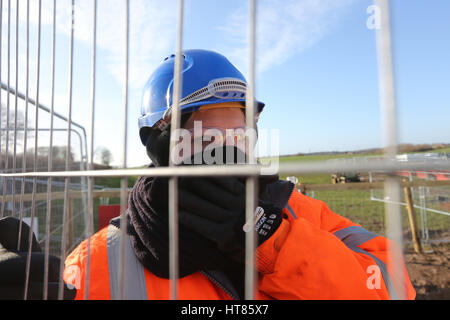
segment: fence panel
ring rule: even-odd
[[[90,74],[91,116],[89,138],[84,127],[73,121],[73,105],[74,51],[74,22],[78,14],[75,0],[70,1],[70,40],[67,67],[67,92],[64,115],[55,111],[55,31],[57,7],[62,2],[53,1],[51,14],[52,22],[51,38],[52,42],[50,67],[51,71],[51,106],[47,107],[40,103],[42,62],[41,34],[49,30],[41,27],[42,0],[31,2],[37,12],[30,11],[30,1],[0,1],[0,69],[6,67],[8,71],[0,70],[1,95],[0,131],[1,137],[0,179],[1,216],[14,216],[36,225],[38,241],[45,246],[46,260],[50,254],[61,257],[61,276],[63,271],[65,257],[79,243],[93,234],[97,207],[102,198],[117,202],[121,208],[121,218],[125,220],[129,179],[136,176],[170,176],[169,198],[170,236],[169,241],[170,261],[171,298],[178,298],[178,221],[177,178],[184,176],[218,176],[237,175],[246,177],[246,220],[253,222],[257,190],[256,178],[264,173],[265,166],[256,163],[250,147],[250,160],[246,165],[226,166],[198,166],[191,168],[170,166],[166,168],[128,169],[127,161],[129,66],[130,0],[124,0],[123,20],[120,24],[126,34],[123,44],[123,120],[122,163],[120,169],[96,170],[93,163],[95,124],[97,1],[92,1],[93,15],[91,70]],[[327,174],[338,171],[383,172],[385,176],[381,183],[361,190],[323,189],[311,187],[307,191],[310,196],[325,201],[331,209],[372,231],[390,237],[402,247],[404,238],[407,244],[410,237],[403,199],[396,173],[403,170],[430,171],[450,171],[449,161],[441,159],[433,162],[421,163],[402,162],[395,158],[397,151],[397,127],[389,12],[387,0],[374,0],[382,12],[381,27],[375,32],[379,72],[380,110],[383,120],[383,142],[385,157],[378,159],[344,160],[340,162],[281,163],[278,172],[282,174]],[[424,244],[449,241],[449,185],[421,185],[413,188],[413,198]],[[255,109],[256,49],[257,1],[249,0],[248,32],[249,38],[249,79],[246,97],[246,121],[249,128],[254,129]],[[184,0],[179,0],[174,87],[174,104],[172,108],[172,132],[180,127],[179,103],[182,80],[181,63],[184,5]],[[254,253],[255,249],[255,235],[253,229],[246,234],[245,299],[255,298],[256,276]],[[95,193],[95,179],[106,177],[121,179],[119,195]],[[120,298],[124,297],[124,276],[126,269],[126,230],[122,228],[120,251],[119,284]],[[390,259],[400,280],[404,275],[399,264],[400,254],[390,249]],[[19,74],[25,74],[25,90],[21,93],[18,82]],[[19,32],[26,30],[26,46],[19,46]],[[26,55],[26,64],[21,66],[18,62],[21,53]],[[30,13],[38,22],[30,29]],[[28,284],[31,246],[28,253],[27,278]],[[26,13],[26,23],[19,19],[21,11]],[[62,282],[59,283],[59,298],[62,298]],[[404,298],[404,293],[400,292],[398,298]]]

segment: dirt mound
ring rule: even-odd
[[[450,243],[445,243],[443,244],[435,244],[424,248],[425,253],[421,254],[418,254],[409,249],[405,253],[405,258],[407,270],[417,294],[416,299],[420,300],[441,299],[450,299],[450,267],[449,263],[450,253]]]

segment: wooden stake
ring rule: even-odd
[[[419,239],[417,227],[415,216],[415,212],[410,187],[404,187],[404,192],[407,205],[407,208],[408,214],[411,230],[413,243],[414,245],[414,249],[416,253],[423,253],[423,249],[422,248],[420,239]]]

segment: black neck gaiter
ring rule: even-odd
[[[135,184],[129,196],[127,230],[131,240],[132,246],[138,260],[155,275],[162,278],[169,278],[169,237],[168,214],[168,178],[162,177],[140,177]],[[218,270],[224,272],[230,279],[238,291],[243,291],[244,263],[236,262],[218,248],[217,244],[197,233],[179,224],[179,276],[183,277],[198,271],[209,270]],[[259,182],[260,197],[265,198],[270,190],[266,187],[278,181],[278,176],[262,176]],[[287,198],[287,196],[280,197],[276,198]]]
[[[130,193],[128,213],[128,231],[134,251],[139,261],[148,269],[158,277],[169,278],[169,252],[168,199],[167,195],[168,183],[168,178],[140,177]],[[223,254],[213,242],[179,224],[179,276],[183,277],[200,270],[224,270],[238,268],[237,264]]]

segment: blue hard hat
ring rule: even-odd
[[[180,104],[181,113],[187,113],[196,111],[203,105],[234,101],[244,103],[246,98],[246,80],[242,74],[227,58],[220,54],[212,51],[198,50],[184,50],[182,60],[182,88]],[[175,55],[172,54],[164,59],[150,77],[145,86],[142,99],[141,114],[138,121],[141,141],[145,146],[149,131],[144,128],[151,128],[163,122],[167,122],[170,117],[172,101]],[[261,112],[265,104],[257,100],[257,112]]]

